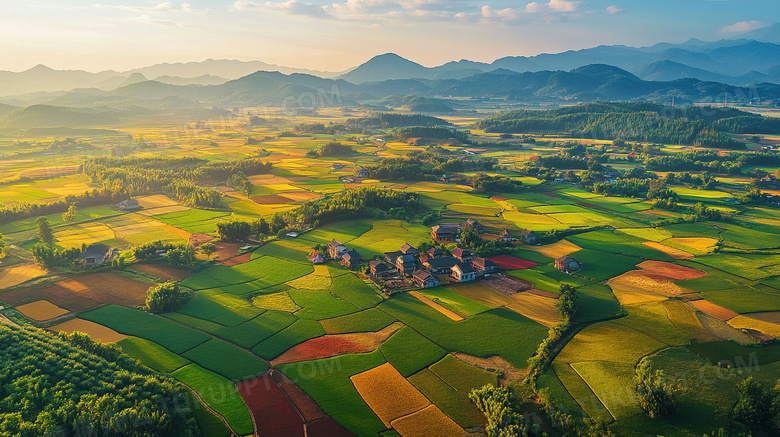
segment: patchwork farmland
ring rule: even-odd
[[[186,175],[219,173],[223,163],[247,179],[241,185],[224,177],[189,181],[201,197],[187,197],[169,187],[141,188],[101,204],[80,206],[66,221],[61,212],[0,217],[8,254],[0,263],[0,322],[45,329],[59,338],[77,332],[116,347],[148,371],[165,375],[186,390],[199,407],[193,415],[205,437],[233,435],[343,437],[484,435],[490,419],[469,394],[488,385],[510,387],[517,411],[539,417],[540,428],[556,436],[553,419],[560,413],[582,430],[592,418],[617,435],[641,436],[664,435],[700,436],[719,428],[737,429],[733,411],[741,382],[751,375],[769,390],[780,377],[780,354],[774,341],[780,331],[780,211],[771,200],[732,202],[738,194],[717,183],[706,190],[669,179],[664,172],[626,182],[664,183],[677,206],[667,210],[646,192],[630,194],[604,191],[609,179],[579,167],[548,174],[541,164],[498,165],[520,150],[551,159],[561,157],[575,138],[540,136],[508,139],[474,128],[467,138],[485,147],[477,149],[455,139],[395,139],[392,129],[350,131],[348,119],[336,111],[327,115],[340,128],[321,134],[322,116],[279,117],[278,125],[243,126],[236,131],[203,131],[198,145],[181,140],[153,152],[141,149],[123,163],[143,174],[177,163],[192,166]],[[19,178],[0,184],[4,207],[45,204],[109,184],[107,167],[118,161],[84,154],[73,169],[46,180],[27,161],[3,166],[4,173]],[[633,389],[643,367],[680,378],[678,368],[705,376],[721,370],[730,376],[710,383],[688,384],[677,395],[678,415],[649,418]],[[599,155],[621,175],[632,171],[625,146],[611,143],[587,147],[581,159]],[[38,216],[44,216],[52,232],[51,248],[68,262],[41,259]],[[149,288],[175,283],[182,294],[163,310],[156,309]],[[336,156],[318,155],[331,141],[349,146],[353,152]],[[462,165],[433,176],[431,168],[452,161]],[[162,138],[166,125],[144,130],[145,138]],[[651,152],[671,156],[681,151],[669,144]],[[733,367],[748,362],[756,352],[761,369]],[[477,159],[491,166],[483,172],[467,171]],[[683,420],[688,412],[707,415],[707,419]],[[99,145],[119,138],[84,138]],[[411,175],[400,166],[418,163]],[[466,122],[455,118],[446,121],[466,128]],[[749,174],[733,176],[749,184]],[[246,139],[266,138],[256,145]]]

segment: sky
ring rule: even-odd
[[[215,1],[162,2],[158,0],[0,0],[0,70],[22,71],[41,63],[55,69],[81,69],[95,72],[108,69],[122,71],[164,62],[184,62],[216,59],[259,60],[277,65],[339,72],[363,63],[377,54],[393,52],[424,65],[433,66],[460,59],[488,62],[506,56],[527,56],[615,44],[646,46],[661,42],[683,42],[691,38],[714,41],[773,24],[780,16],[780,0],[590,0],[482,1],[460,0],[355,0]]]

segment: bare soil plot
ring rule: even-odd
[[[282,373],[273,369],[269,372],[274,380],[286,394],[301,414],[307,423],[319,420],[327,417],[324,413],[309,396],[304,393],[299,387]]]
[[[676,259],[692,259],[695,255],[689,252],[683,251],[683,250],[671,247],[658,242],[647,241],[642,243],[644,245],[649,247],[660,251],[667,254]]]
[[[524,369],[519,369],[511,364],[507,361],[499,356],[494,356],[486,358],[481,358],[466,354],[460,353],[453,353],[454,356],[467,363],[485,370],[491,371],[496,369],[501,371],[503,375],[503,378],[509,381],[517,381],[522,380],[528,375],[528,371]]]
[[[275,365],[297,362],[330,357],[348,353],[364,353],[373,351],[404,326],[400,322],[396,322],[377,332],[365,332],[344,334],[328,335],[308,340],[293,347],[271,362]]]
[[[135,264],[132,268],[141,272],[166,281],[170,280],[181,281],[185,279],[193,273],[191,271],[161,264]]]
[[[363,399],[386,426],[390,429],[392,421],[419,411],[432,403],[409,382],[388,362],[380,366],[352,376],[351,380],[356,389]],[[428,434],[406,434],[410,435],[418,435],[422,436]]]
[[[241,264],[251,261],[251,253],[247,253],[242,255],[234,256],[220,263],[225,266],[230,267]]]
[[[690,302],[689,304],[703,312],[711,316],[723,321],[727,321],[734,318],[740,314],[706,300],[703,299]]]
[[[69,310],[61,308],[45,300],[41,300],[16,307],[15,309],[21,313],[27,318],[38,321],[44,321],[53,319],[69,313]]]
[[[463,317],[439,304],[424,296],[418,292],[414,291],[411,291],[408,293],[415,297],[419,300],[452,320],[456,321],[460,321],[465,319]]]
[[[582,249],[579,246],[564,239],[552,244],[541,246],[527,246],[526,248],[541,254],[546,257],[554,259],[563,256],[568,255]]]
[[[156,195],[136,196],[135,198],[138,202],[141,207],[146,209],[163,207],[176,206],[180,205],[176,201],[164,195],[160,194],[161,195]]]
[[[505,307],[516,312],[543,325],[550,327],[557,323],[559,316],[559,312],[556,304],[556,300],[548,297],[544,297],[528,292],[515,294],[511,298],[514,302]]]
[[[85,311],[99,306],[100,302],[83,295],[53,284],[47,283],[19,289],[12,291],[0,293],[0,300],[4,301],[13,306],[17,306],[43,299],[47,300],[62,308],[65,308],[75,313]]]
[[[81,332],[87,334],[95,341],[103,343],[116,343],[129,337],[119,333],[107,327],[94,322],[76,318],[66,322],[52,326],[48,329],[54,332],[68,332],[66,333]]]
[[[78,164],[73,166],[57,166],[41,167],[23,170],[19,174],[20,178],[36,179],[60,177],[76,173],[80,166]]]
[[[115,304],[130,307],[141,306],[145,304],[147,290],[153,284],[139,282],[114,273],[106,272],[79,275],[57,282],[56,285],[94,300],[108,304]]]
[[[192,233],[188,240],[189,244],[196,248],[202,244],[212,241],[215,238],[205,233]]]
[[[304,423],[302,418],[293,404],[284,392],[267,372],[264,376],[237,384],[237,389],[253,416],[257,434],[261,437],[305,437]]]
[[[0,290],[10,288],[33,279],[46,275],[47,271],[43,269],[36,264],[32,263],[26,264],[16,265],[0,269]]]
[[[481,282],[501,294],[509,296],[528,290],[533,289],[533,284],[522,279],[506,275],[501,274],[497,275],[493,275]]]
[[[285,204],[290,202],[289,198],[278,195],[262,195],[258,196],[253,196],[251,199],[256,203],[263,205],[272,205]]]

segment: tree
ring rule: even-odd
[[[647,413],[650,418],[655,418],[670,415],[676,413],[676,400],[680,391],[666,380],[663,371],[659,370],[652,372],[650,362],[644,358],[637,367],[637,373],[635,377],[635,389],[639,402],[641,408]]]
[[[210,255],[214,252],[216,248],[214,244],[215,243],[208,242],[200,245],[200,249],[206,256],[210,258]]]
[[[271,229],[268,223],[264,218],[261,218],[253,223],[253,232],[257,235],[268,235],[271,233]]]
[[[51,246],[54,241],[54,237],[52,229],[47,218],[45,217],[39,217],[36,219],[37,231],[37,236],[40,242],[45,245]]]
[[[64,222],[70,222],[74,221],[78,212],[78,210],[75,204],[71,204],[68,208],[67,212],[63,213],[62,216]]]
[[[235,220],[231,221],[217,223],[217,234],[220,239],[224,241],[246,241],[251,233],[251,225],[247,222]]]
[[[146,305],[153,313],[163,313],[175,310],[179,303],[182,296],[182,293],[178,282],[173,281],[169,281],[149,288],[147,291]]]
[[[485,416],[488,422],[485,429],[488,437],[523,437],[527,436],[527,430],[524,421],[524,417],[516,411],[516,406],[512,403],[511,395],[507,387],[497,387],[491,384],[488,384],[481,388],[472,390],[469,394],[469,398],[475,403],[477,407]]]
[[[4,258],[7,252],[7,247],[5,242],[5,238],[3,234],[0,234],[0,259]]]

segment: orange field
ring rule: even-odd
[[[392,421],[421,410],[432,403],[400,374],[389,362],[380,366],[351,377],[352,382],[361,396],[387,427],[391,426]],[[422,436],[424,434],[413,434]]]
[[[68,314],[68,310],[59,307],[45,300],[41,300],[16,307],[15,309],[21,313],[27,318],[38,321],[43,321],[50,320],[63,315]]]
[[[709,252],[717,243],[717,239],[709,238],[688,237],[686,238],[672,238],[667,241],[683,246],[684,246],[703,253]]]
[[[558,321],[559,311],[556,305],[556,300],[548,297],[544,297],[530,292],[523,292],[511,296],[513,302],[505,307],[541,324],[549,327],[553,326]]]
[[[156,264],[134,264],[132,269],[137,270],[157,278],[159,278],[165,281],[172,280],[180,281],[185,279],[193,273],[190,271],[166,265]]]
[[[543,246],[527,246],[527,249],[534,251],[548,258],[556,258],[573,253],[581,249],[580,247],[566,240],[562,240],[555,243]]]
[[[465,435],[465,431],[450,418],[443,413],[436,405],[431,405],[426,408],[393,421],[392,426],[403,437],[448,437]]]
[[[271,362],[274,365],[331,357],[347,353],[364,353],[374,351],[385,341],[403,326],[399,321],[377,332],[367,332],[331,335],[327,335],[308,340],[293,347]]]
[[[695,255],[691,253],[659,243],[657,242],[647,241],[642,243],[642,244],[665,253],[676,259],[692,259]]]
[[[103,303],[121,305],[131,307],[141,306],[145,304],[147,289],[154,284],[138,282],[115,273],[102,272],[96,273],[79,275],[57,282],[58,286]]]
[[[95,341],[105,343],[114,343],[125,339],[127,336],[119,333],[105,326],[86,320],[75,318],[66,322],[50,327],[49,330],[56,332],[68,332],[66,333],[81,332],[87,334]]]
[[[670,279],[679,280],[691,279],[706,276],[706,273],[695,269],[686,267],[671,263],[659,261],[648,260],[636,265],[647,273],[651,274],[660,275]]]
[[[721,306],[715,304],[707,300],[701,299],[703,300],[692,301],[690,304],[704,313],[723,321],[727,321],[737,316],[739,314]]]
[[[46,275],[47,271],[34,264],[22,264],[0,269],[0,290],[13,287],[30,280]]]

